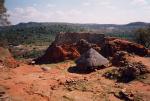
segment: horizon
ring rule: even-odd
[[[77,1],[71,0],[54,0],[56,1],[50,0],[45,0],[43,3],[43,0],[20,0],[22,1],[16,0],[7,0],[5,4],[8,11],[8,15],[9,13],[10,15],[9,21],[10,20],[13,26],[14,25],[21,23],[36,22],[42,22],[42,23],[46,22],[67,23],[91,24],[126,24],[134,22],[144,22],[149,23],[150,21],[150,1],[146,0],[122,0],[118,1],[112,0],[104,0],[106,1],[98,0],[75,0]]]
[[[150,24],[150,22],[147,22],[138,21],[134,22],[130,22],[121,24],[110,23],[104,24],[106,23],[79,23],[65,22],[22,22],[15,24],[11,24],[14,25],[22,24],[33,23],[63,23],[66,24],[64,23],[69,24],[82,24],[80,25],[84,24],[82,25],[86,24],[93,25],[91,24],[96,25],[125,25],[133,23],[143,23]]]

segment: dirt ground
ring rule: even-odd
[[[110,80],[103,77],[103,74],[107,71],[112,69],[116,67],[111,67],[95,71],[96,72],[86,73],[82,73],[78,71],[75,71],[73,66],[75,66],[74,62],[72,61],[67,61],[60,63],[56,64],[32,65],[21,64],[20,66],[14,69],[0,69],[0,101],[123,101],[127,99],[122,99],[118,97],[117,96],[118,92],[123,91],[127,91],[131,93],[132,93],[133,101],[149,101],[150,97],[150,76],[149,74],[144,76],[141,79],[137,80],[127,83],[118,83],[114,80]],[[140,61],[142,62],[150,68],[150,58],[147,58],[136,56],[131,58],[132,61]]]

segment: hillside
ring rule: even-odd
[[[11,42],[12,45],[27,44],[39,44],[41,45],[45,44],[49,44],[50,42],[54,40],[56,33],[63,32],[74,32],[82,30],[78,27],[79,26],[65,24],[49,23],[37,23],[32,22],[28,23],[20,23],[20,24],[7,27],[5,27],[1,28],[0,35],[0,36],[2,40],[6,39],[10,45]]]
[[[141,28],[146,27],[150,25],[150,23],[139,22],[135,22],[127,24],[122,25],[108,24],[82,24],[64,23],[54,23],[56,22],[50,23],[42,23],[31,22],[27,23],[21,23],[17,25],[13,25],[8,27],[1,27],[0,30],[0,40],[7,40],[9,44],[13,45],[26,44],[38,44],[43,45],[48,44],[53,41],[56,35],[57,34],[61,32],[82,32],[80,31],[89,32],[93,31],[98,32],[105,33],[106,35],[113,36],[128,38],[128,39],[132,39],[133,35],[133,31],[139,28]]]

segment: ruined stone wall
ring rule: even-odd
[[[100,44],[104,43],[104,39],[105,35],[104,34],[92,33],[59,33],[56,37],[54,43],[55,44],[59,45],[64,44],[70,44],[78,42],[80,39],[84,39],[91,43]]]

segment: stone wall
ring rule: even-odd
[[[56,37],[54,43],[55,44],[59,45],[64,44],[70,44],[75,43],[82,39],[84,39],[88,41],[90,43],[100,44],[104,43],[104,39],[105,35],[104,34],[92,33],[59,33]]]

